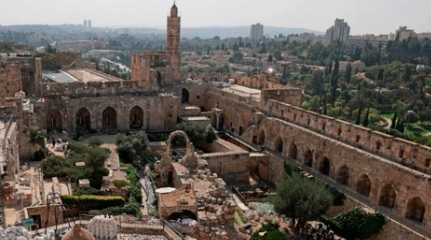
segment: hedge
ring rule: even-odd
[[[78,207],[82,210],[100,210],[112,207],[124,206],[125,202],[124,198],[120,196],[110,196],[88,195],[82,195],[78,196],[75,195],[71,196],[62,196],[63,204],[67,207]]]
[[[351,211],[331,219],[325,219],[325,223],[329,225],[332,230],[339,235],[349,240],[358,239],[367,239],[373,235],[379,233],[382,229],[385,224],[386,224],[386,220],[384,216],[378,213],[368,213],[360,209],[356,208]]]

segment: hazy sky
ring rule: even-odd
[[[177,0],[183,20],[183,26],[187,27],[210,26],[229,26],[248,25],[258,21],[268,25],[287,27],[302,27],[322,31],[326,30],[333,22],[336,17],[343,18],[347,20],[351,26],[353,34],[366,33],[382,33],[393,32],[399,25],[406,25],[420,32],[431,31],[431,0]],[[99,26],[129,26],[164,27],[171,0],[1,0],[0,17],[0,24],[4,25],[29,23],[42,24],[81,23],[85,17],[93,20],[93,24]]]

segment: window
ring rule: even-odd
[[[359,143],[361,139],[361,136],[360,135],[356,135],[356,143]]]
[[[425,162],[425,167],[428,167],[426,168],[430,167],[431,163],[431,159],[426,159]]]
[[[379,151],[380,151],[382,144],[380,141],[377,141],[376,144],[376,150]]]

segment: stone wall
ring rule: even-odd
[[[349,144],[356,148],[363,149],[371,153],[384,157],[389,160],[399,163],[412,169],[420,171],[427,174],[431,173],[431,148],[427,146],[422,145],[369,129],[327,116],[305,110],[301,108],[293,106],[289,104],[274,100],[268,100],[264,107],[267,114],[291,122],[295,123],[308,129],[311,129],[329,137]]]
[[[117,130],[124,131],[134,129],[134,130],[163,131],[171,130],[175,128],[176,123],[179,110],[179,101],[177,97],[170,95],[149,96],[141,95],[124,94],[122,95],[105,96],[71,97],[50,97],[44,106],[45,109],[39,109],[38,114],[42,116],[41,119],[46,119],[40,124],[45,128],[49,130],[67,130],[71,132],[77,129],[86,126],[93,130],[101,131],[106,130]],[[133,120],[132,113],[137,112],[135,120],[140,122],[135,129],[132,125]]]
[[[22,80],[21,69],[20,65],[16,64],[4,64],[0,63],[0,106],[4,105],[6,100],[6,98],[10,98],[15,96],[16,93],[22,90]]]

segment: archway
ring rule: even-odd
[[[103,122],[102,126],[104,130],[113,130],[117,129],[117,114],[115,110],[111,107],[107,107],[103,112]]]
[[[56,110],[55,111],[51,111],[48,113],[47,122],[47,127],[49,131],[62,131],[63,129],[62,120],[62,116],[60,112]]]
[[[130,128],[135,130],[140,129],[143,127],[143,109],[138,106],[136,106],[131,109],[129,118]]]
[[[282,155],[284,150],[284,143],[281,137],[278,137],[275,142],[275,150],[278,154]]]
[[[159,87],[162,87],[162,75],[160,71],[156,71],[156,80]]]
[[[184,210],[180,212],[175,212],[168,216],[167,220],[171,220],[188,219],[192,219],[197,220],[196,214],[191,211],[187,210]]]
[[[89,110],[86,108],[80,108],[76,115],[76,126],[77,130],[82,131],[90,131],[91,127],[91,116]]]
[[[290,145],[289,152],[289,156],[287,156],[291,159],[292,159],[296,160],[298,156],[298,151],[297,147],[295,143],[293,143]]]
[[[313,166],[313,154],[311,150],[307,150],[304,155],[304,164],[308,167],[312,168]]]
[[[265,132],[264,130],[261,130],[259,134],[258,141],[258,145],[264,146],[266,141],[266,137]]]
[[[185,104],[189,103],[189,95],[190,95],[188,90],[184,88],[183,87],[182,92],[181,103]]]
[[[167,141],[167,152],[169,156],[172,156],[172,159],[176,161],[180,161],[184,156],[193,154],[192,153],[192,145],[186,133],[183,131],[178,130],[171,133]]]
[[[320,164],[319,171],[324,175],[329,176],[330,174],[331,164],[329,159],[325,157]]]
[[[343,185],[348,185],[350,176],[349,168],[348,167],[344,165],[345,166],[340,167],[337,173],[336,180],[339,183]]]
[[[359,179],[356,185],[356,189],[358,193],[364,196],[369,197],[371,189],[371,182],[368,176],[369,175],[363,174]]]
[[[416,197],[409,200],[407,206],[406,214],[405,216],[406,218],[419,223],[423,222],[425,214],[425,205],[423,201],[418,197]]]
[[[386,184],[382,189],[380,193],[379,205],[382,206],[386,207],[391,209],[395,207],[396,199],[396,192],[394,186],[391,184]]]

